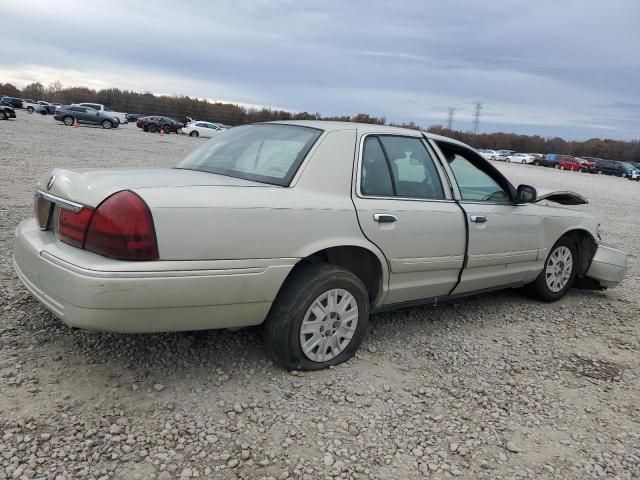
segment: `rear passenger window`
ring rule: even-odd
[[[444,193],[438,172],[433,161],[420,138],[382,135],[366,137],[362,157],[361,190],[364,195],[429,199],[444,199]]]
[[[363,194],[377,196],[393,196],[394,192],[389,167],[381,146],[377,137],[370,136],[365,139],[362,161],[362,169],[361,190]]]
[[[421,139],[417,138],[393,136],[381,136],[380,140],[391,166],[395,188],[396,196],[403,197],[433,199],[444,199],[444,193],[436,167]]]

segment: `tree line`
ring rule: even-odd
[[[440,125],[424,128],[414,122],[400,123],[387,122],[386,117],[377,117],[362,113],[352,116],[324,116],[319,113],[295,112],[266,108],[253,108],[240,106],[236,104],[217,102],[181,95],[155,95],[149,92],[137,92],[115,88],[96,90],[85,87],[65,87],[57,80],[45,86],[39,82],[31,83],[21,90],[9,83],[0,84],[0,94],[5,95],[66,104],[85,102],[101,103],[117,111],[150,115],[165,115],[184,121],[189,117],[200,120],[235,125],[267,121],[298,120],[332,120],[390,125],[427,131],[455,138],[476,148],[505,149],[529,153],[553,153],[580,156],[588,156],[626,161],[640,161],[640,142],[636,140],[630,142],[608,139],[595,138],[584,141],[568,141],[559,137],[547,138],[537,135],[525,135],[501,132],[479,134],[450,129]]]

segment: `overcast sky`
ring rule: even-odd
[[[60,80],[65,86],[115,87],[166,94],[180,94],[252,105],[263,105],[297,111],[319,112],[325,115],[367,113],[396,121],[413,121],[421,125],[445,124],[449,106],[456,106],[454,128],[472,129],[473,103],[483,101],[480,131],[506,131],[581,139],[595,137],[640,139],[640,0],[581,0],[353,1],[331,0],[132,1],[2,0],[0,4],[0,83],[10,82],[22,87],[31,82]]]

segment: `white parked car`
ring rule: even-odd
[[[495,161],[496,160],[505,161],[507,157],[511,155],[516,152],[509,150],[498,150],[494,152],[496,153]]]
[[[194,121],[182,128],[182,133],[189,135],[193,137],[197,137],[201,136],[206,138],[210,138],[225,130],[221,127],[214,123],[201,121]]]
[[[72,104],[72,106],[78,106],[91,108],[98,111],[102,114],[115,118],[119,123],[124,124],[128,124],[128,121],[126,117],[127,113],[116,112],[105,106],[101,104],[93,103],[81,103],[77,104]]]
[[[497,156],[497,155],[496,151],[488,149],[476,149],[476,150],[484,159],[489,160],[496,160]]]
[[[627,261],[625,252],[599,244],[598,223],[589,213],[538,204],[543,199],[573,206],[587,200],[570,192],[545,193],[525,184],[515,188],[499,171],[469,147],[455,140],[413,130],[377,125],[314,121],[243,125],[218,134],[172,168],[80,169],[54,169],[37,185],[35,218],[24,221],[16,228],[14,262],[16,273],[30,292],[67,325],[84,329],[121,332],[150,332],[225,328],[264,324],[267,348],[274,360],[287,369],[319,369],[345,361],[355,353],[366,331],[370,313],[422,304],[437,304],[488,290],[525,286],[529,294],[546,302],[560,299],[572,285],[596,289],[616,286],[625,276]]]
[[[28,113],[33,113],[40,107],[39,102],[29,99],[22,99],[23,101],[23,108],[27,110]]]
[[[526,164],[532,164],[536,158],[534,156],[529,154],[523,153],[513,153],[513,154],[506,156],[505,160],[508,162]]]

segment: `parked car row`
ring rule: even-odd
[[[216,134],[229,128],[228,126],[217,123],[195,120],[188,118],[188,122],[185,124],[171,117],[165,116],[144,116],[137,119],[136,123],[137,127],[142,129],[145,132],[155,133],[162,132],[166,134],[174,133],[178,134],[182,133],[194,137],[199,137],[210,138],[216,135]]]
[[[561,170],[577,171],[587,173],[613,175],[627,178],[633,180],[640,181],[640,163],[634,162],[625,162],[613,160],[609,160],[593,157],[577,157],[569,155],[528,153],[519,153],[507,150],[476,149],[476,151],[484,158],[488,160],[495,160],[555,168]]]

